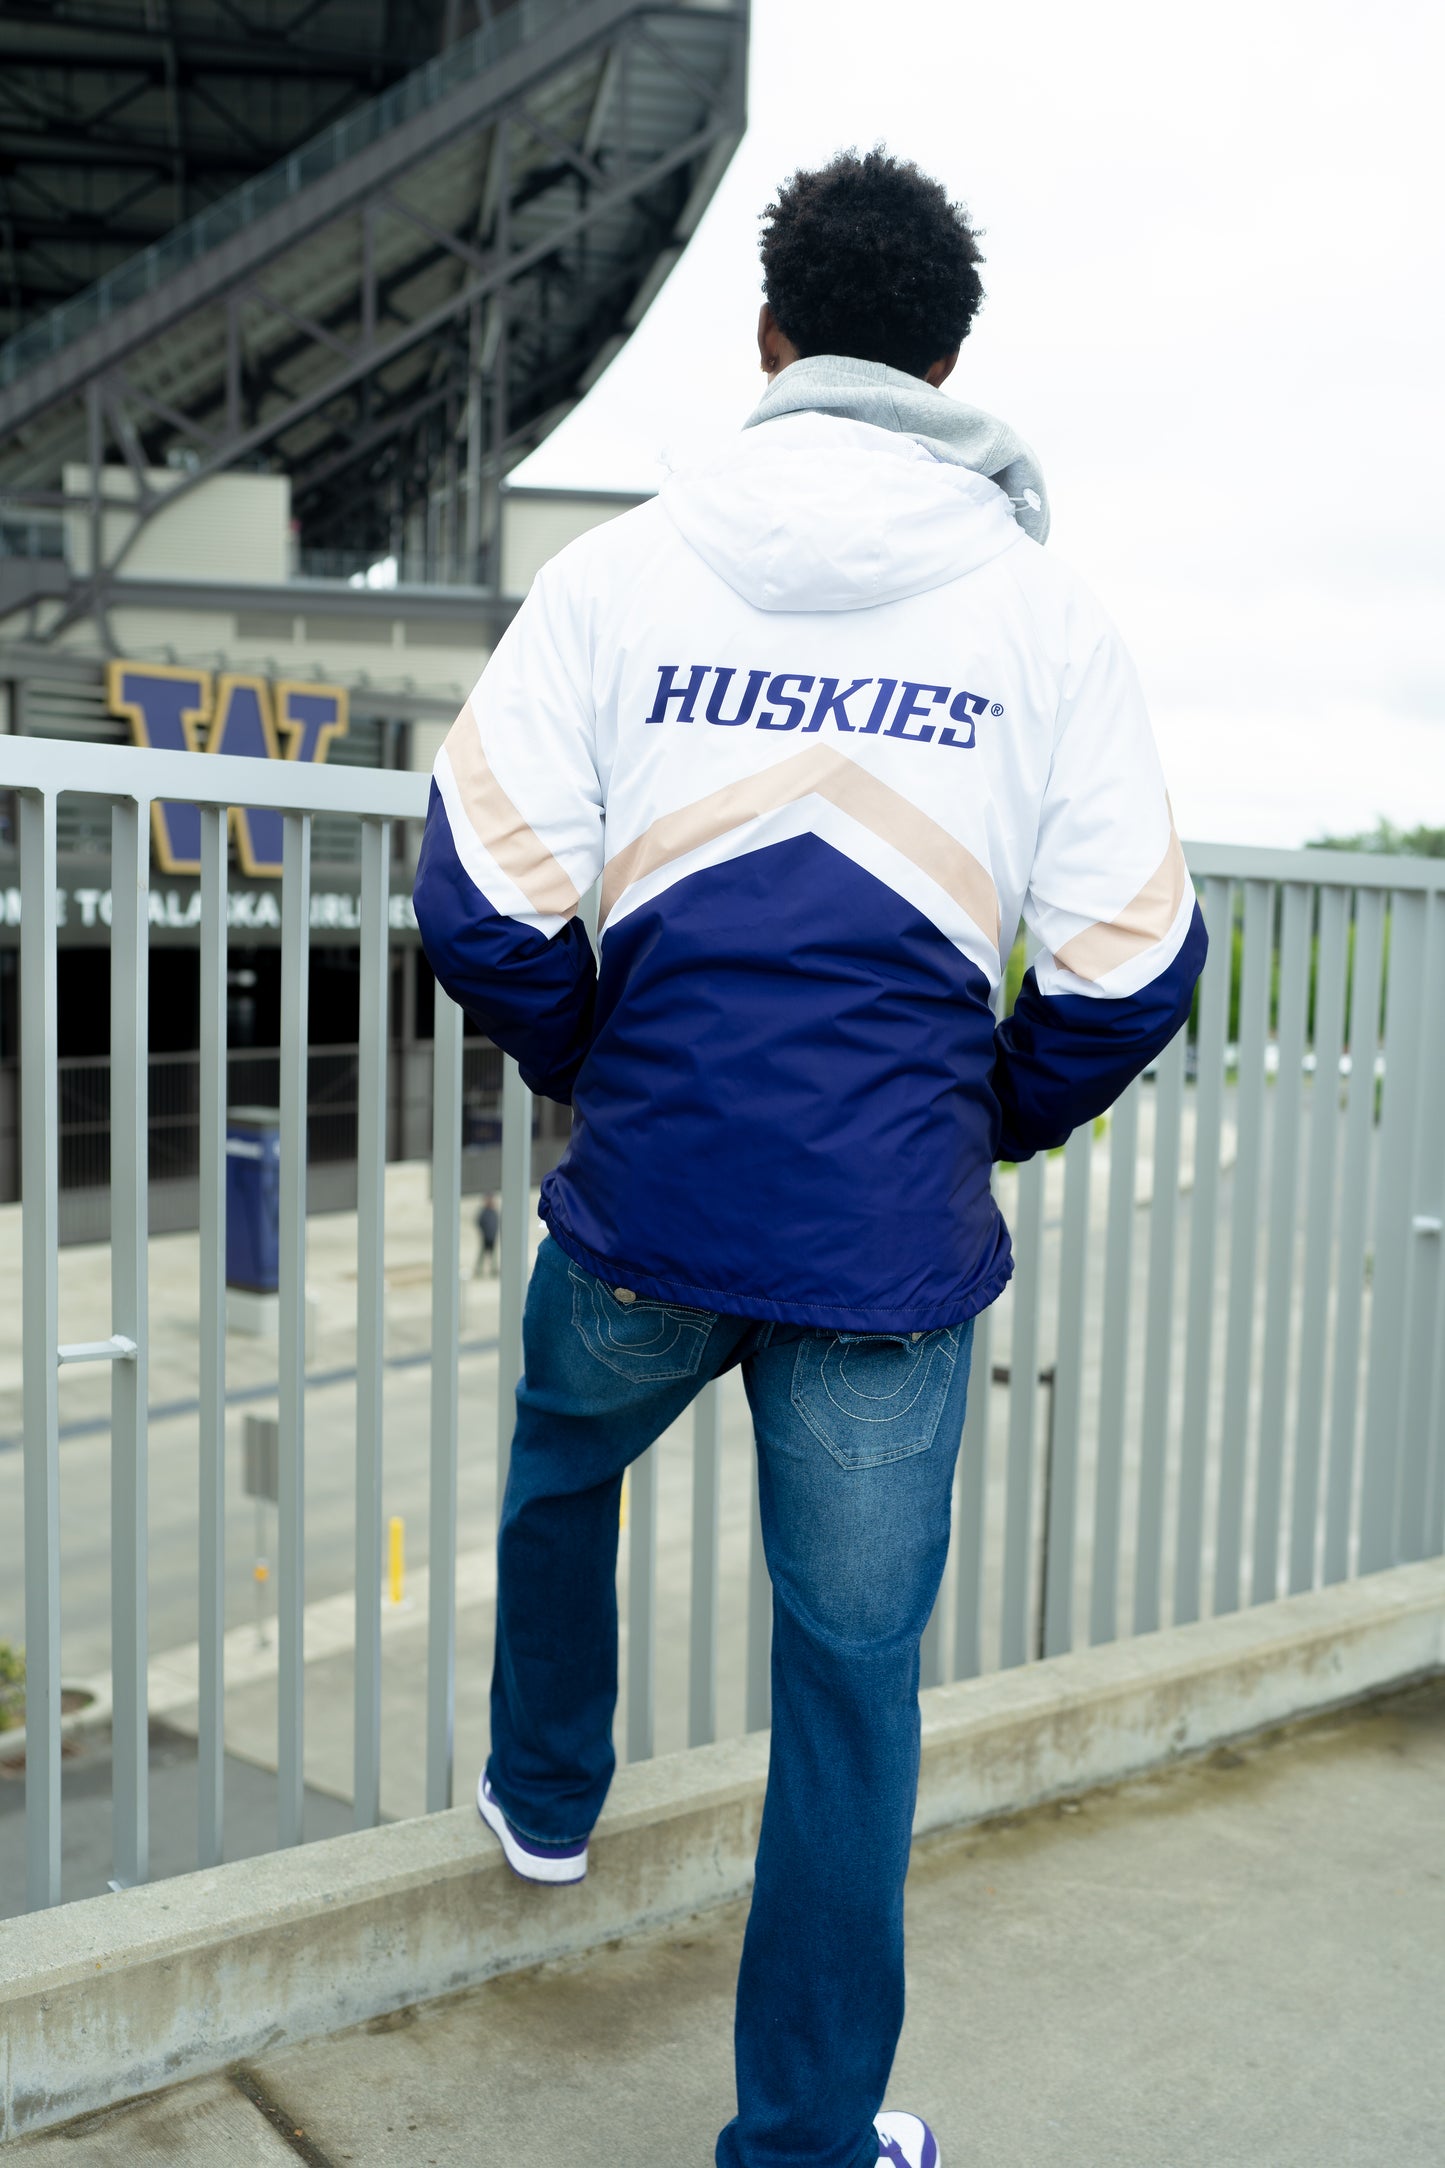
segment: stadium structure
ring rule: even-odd
[[[539,564],[564,542],[635,499],[509,487],[508,477],[608,367],[668,276],[718,184],[745,125],[748,8],[738,0],[7,0],[0,27],[0,728],[75,740],[78,792],[63,802],[61,1008],[67,1233],[101,1230],[108,825],[86,809],[82,745],[144,736],[146,671],[203,670],[222,705],[227,685],[301,682],[334,690],[345,729],[321,734],[332,762],[424,768]],[[153,913],[153,1060],[176,1064],[175,1089],[153,1083],[153,1109],[175,1102],[174,1195],[165,1195],[166,1137],[153,1135],[157,1225],[185,1223],[187,1074],[195,1033],[193,878],[158,865]],[[354,1033],[356,839],[344,822],[317,822],[316,890],[331,897],[336,941],[313,952],[313,1082],[334,1055],[338,1202],[345,1188],[347,1039]],[[263,1092],[275,1010],[275,942],[266,908],[232,930],[231,1059],[254,1058],[247,1093]],[[0,1199],[15,1195],[16,946],[22,909],[9,812],[0,798]],[[430,983],[405,927],[399,930],[393,1150],[420,1149],[425,1095],[407,1067],[429,1036]]]

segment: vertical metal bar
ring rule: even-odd
[[[759,1489],[760,1475],[756,1443],[751,1458],[751,1501],[748,1568],[745,1709],[745,1727],[748,1733],[769,1727],[771,1715],[771,1679],[772,1591],[762,1536]]]
[[[1101,1345],[1100,1405],[1090,1602],[1090,1641],[1097,1644],[1114,1639],[1118,1629],[1118,1579],[1126,1392],[1129,1342],[1140,1086],[1136,1080],[1117,1101],[1112,1116]]]
[[[427,1810],[434,1813],[452,1805],[454,1761],[455,1664],[455,1574],[456,1570],[460,1304],[461,1164],[463,1013],[438,986],[435,997],[432,1160],[433,1198],[432,1300],[429,1497],[429,1553],[427,1713]]]
[[[86,390],[87,432],[87,458],[89,470],[89,510],[88,517],[89,555],[88,572],[99,593],[105,555],[103,522],[104,432],[103,390],[100,381],[92,380]]]
[[[1278,1067],[1274,1088],[1268,1207],[1269,1232],[1251,1594],[1255,1603],[1273,1600],[1278,1595],[1286,1414],[1294,1285],[1304,1056],[1311,956],[1311,889],[1291,882],[1282,889],[1277,1035]]]
[[[513,1058],[503,1057],[502,1116],[502,1175],[499,1283],[497,1461],[497,1508],[499,1522],[505,1491],[515,1413],[515,1393],[523,1369],[523,1318],[528,1277],[532,1099]]]
[[[1013,1288],[1000,1660],[1004,1668],[1025,1662],[1030,1654],[1029,1581],[1034,1549],[1033,1508],[1043,1201],[1045,1162],[1039,1155],[1019,1166],[1015,1237],[1016,1269]]]
[[[1445,1553],[1445,1272],[1442,1272],[1435,1335],[1436,1354],[1431,1388],[1427,1433],[1430,1462],[1425,1514],[1425,1556],[1437,1557]]]
[[[657,1477],[657,1447],[650,1448],[630,1466],[627,1683],[628,1691],[626,1739],[629,1764],[651,1758],[654,1749]]]
[[[21,1069],[23,1442],[26,1658],[26,1840],[28,1905],[33,1909],[58,1904],[61,1892],[60,1653],[60,1581],[58,1466],[58,1154],[56,962],[57,910],[56,802],[51,794],[17,793],[21,886],[25,904],[21,928]]]
[[[1083,1389],[1083,1355],[1093,1124],[1085,1121],[1069,1136],[1064,1155],[1064,1193],[1061,1238],[1058,1340],[1055,1370],[1053,1471],[1048,1503],[1047,1570],[1044,1597],[1044,1655],[1062,1654],[1072,1647],[1077,1527],[1078,1459]]]
[[[719,1545],[722,1414],[720,1385],[715,1381],[706,1386],[694,1405],[688,1729],[689,1747],[712,1743],[717,1733]]]
[[[1359,1363],[1362,1333],[1363,1290],[1376,1087],[1375,1069],[1380,1019],[1385,898],[1383,891],[1362,889],[1357,893],[1351,980],[1349,1042],[1349,1083],[1342,1173],[1329,1432],[1329,1462],[1323,1579],[1328,1585],[1348,1574],[1359,1397]]]
[[[1320,889],[1313,1045],[1315,1063],[1310,1095],[1304,1271],[1291,1522],[1289,1591],[1296,1594],[1313,1586],[1316,1566],[1328,1315],[1334,1239],[1336,1166],[1340,1123],[1340,1063],[1343,1050],[1349,892],[1338,886]]]
[[[1146,1317],[1146,1340],[1133,1616],[1135,1633],[1151,1632],[1160,1625],[1165,1472],[1168,1455],[1169,1401],[1173,1343],[1180,1154],[1184,1092],[1185,1040],[1181,1032],[1159,1058],[1155,1078],[1155,1130]]]
[[[483,407],[481,302],[472,303],[468,321],[468,370],[466,408],[466,455],[465,470],[466,492],[463,548],[464,576],[469,585],[478,583],[481,539]]]
[[[981,1644],[982,1590],[987,1488],[989,1426],[992,1386],[992,1309],[985,1310],[975,1318],[965,1424],[957,1474],[957,1499],[955,1519],[956,1583],[953,1675],[957,1678],[978,1676],[982,1667]]]
[[[435,997],[432,1160],[433,1167],[432,1332],[431,1351],[427,1725],[427,1809],[432,1813],[452,1805],[454,1761],[455,1666],[455,1574],[456,1570],[460,1304],[461,1161],[463,1013],[438,986]]]
[[[241,382],[240,297],[234,293],[227,297],[225,308],[225,370],[224,431],[227,439],[239,435],[241,427]]]
[[[1430,1556],[1432,1416],[1438,1352],[1437,1327],[1441,1298],[1445,1216],[1445,1119],[1436,1093],[1419,1091],[1406,1212],[1410,1250],[1409,1306],[1406,1318],[1395,1551],[1401,1562]],[[1421,1081],[1445,1079],[1445,897],[1435,893],[1427,900],[1426,963],[1423,972]]]
[[[509,423],[509,378],[510,356],[509,323],[511,294],[507,282],[497,285],[490,300],[496,332],[494,344],[491,430],[494,455],[494,474],[488,582],[493,590],[500,593],[503,575],[504,519],[503,483],[506,445]],[[495,164],[498,177],[494,248],[497,263],[506,268],[511,257],[511,122],[504,113],[496,122]]]
[[[374,1827],[380,1818],[383,1399],[385,1314],[384,1251],[387,1096],[386,1092],[390,822],[363,821],[360,904],[357,1160],[357,1329],[355,1513],[354,1825],[358,1828]]]
[[[377,217],[377,205],[369,200],[363,207],[361,217],[361,257],[360,332],[362,349],[367,349],[374,344],[376,331],[376,261],[375,232]]]
[[[131,1888],[148,1876],[148,1749],[147,1650],[148,1514],[147,1483],[149,1030],[148,1025],[149,805],[125,800],[112,810],[111,1045],[110,1111],[112,1332],[135,1341],[135,1358],[112,1365],[111,1477],[112,1803],[114,1881]]]
[[[1190,1210],[1189,1282],[1176,1539],[1176,1562],[1173,1622],[1191,1622],[1200,1616],[1203,1551],[1205,1483],[1214,1318],[1217,1228],[1225,1053],[1232,975],[1233,892],[1229,881],[1213,877],[1205,883],[1204,909],[1210,936],[1210,951],[1200,991],[1196,1066],[1194,1179]]]
[[[1229,1283],[1213,1609],[1217,1615],[1238,1608],[1240,1597],[1245,1489],[1256,1304],[1256,1275],[1265,1100],[1265,1048],[1268,1023],[1272,953],[1273,888],[1269,882],[1247,881],[1244,886],[1244,935],[1236,1096],[1237,1154],[1232,1186]]]
[[[930,1688],[944,1683],[944,1630],[945,1584],[942,1580],[934,1606],[920,1641],[920,1688]]]
[[[302,1841],[304,1797],[304,1428],[311,816],[287,813],[283,818],[279,1184],[280,1188],[278,1367],[278,1843],[285,1847]]]
[[[198,1865],[219,1865],[224,1854],[224,1650],[226,1559],[225,1536],[225,1173],[227,986],[227,815],[223,808],[201,807],[199,1086],[199,1262],[198,1801]]]
[[[1359,1571],[1370,1572],[1395,1562],[1402,1406],[1401,1385],[1410,1273],[1411,1170],[1422,1043],[1422,988],[1425,961],[1426,899],[1422,893],[1392,893],[1386,1012],[1385,1063],[1379,1132],[1369,1353],[1361,1490]]]

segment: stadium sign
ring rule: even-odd
[[[222,672],[182,666],[112,660],[106,669],[109,712],[128,721],[137,747],[323,763],[333,740],[348,730],[347,692],[343,687]],[[158,801],[151,807],[156,864],[166,874],[194,874],[200,871],[200,816],[196,805]],[[236,807],[230,814],[240,868],[249,877],[281,876],[283,814],[269,809]]]

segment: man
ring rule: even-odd
[[[1110,1103],[1182,1025],[1206,946],[1139,692],[1118,636],[1077,580],[1045,554],[1047,502],[1033,454],[1005,427],[941,393],[980,300],[979,251],[963,210],[916,168],[875,152],[794,176],[765,214],[760,352],[771,384],[746,433],[720,457],[670,478],[657,500],[580,539],[543,570],[440,754],[415,895],[426,950],[441,982],[541,1092],[574,1106],[571,1145],[541,1193],[547,1229],[526,1305],[525,1362],[502,1526],[491,1754],[478,1805],[518,1872],[547,1883],[579,1880],[613,1768],[618,1497],[623,1471],[719,1372],[740,1365],[756,1428],[763,1532],[774,1593],[772,1757],[736,2015],[737,2112],[716,2146],[723,2168],[934,2168],[938,2147],[917,2116],[879,2114],[903,2015],[903,1894],[917,1775],[919,1645],[944,1567],[974,1319],[1010,1277],[1009,1238],[989,1191],[991,1162],[1051,1148]],[[1021,917],[1037,951],[1011,1019],[997,1029],[991,1006]],[[577,901],[601,877],[597,972]]]
[[[478,1209],[476,1218],[479,1240],[479,1249],[473,1277],[481,1277],[492,1274],[496,1269],[496,1252],[499,1229],[499,1215],[495,1196],[487,1193]]]

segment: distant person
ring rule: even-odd
[[[723,2168],[935,2168],[939,2149],[918,2116],[880,2112],[904,2013],[903,1893],[919,1762],[919,1647],[945,1564],[974,1320],[1010,1278],[1010,1240],[988,1186],[995,1159],[1027,1160],[1109,1106],[1184,1023],[1206,946],[1139,688],[1118,634],[1077,578],[1044,551],[1048,511],[1038,462],[1010,428],[942,393],[982,295],[977,241],[963,209],[918,168],[876,151],[792,176],[764,215],[760,353],[769,388],[740,438],[544,567],[440,753],[415,892],[425,949],[441,983],[542,1093],[576,1108],[569,1149],[542,1187],[543,1241],[526,1302],[525,1363],[501,1527],[491,1753],[478,1804],[516,1872],[538,1882],[577,1882],[614,1767],[615,1566],[622,1473],[723,1370],[740,1366],[756,1429],[763,1534],[774,1593],[771,1765],[735,2017],[737,2110],[716,2144]],[[997,1028],[991,1004],[1022,920],[1036,952],[1012,1016]],[[600,978],[577,902],[601,875]]]
[[[473,1277],[492,1276],[497,1270],[496,1258],[499,1229],[499,1216],[495,1195],[487,1194],[475,1214],[479,1240],[479,1249]]]

